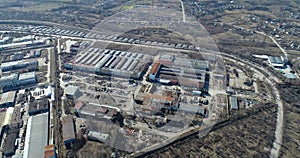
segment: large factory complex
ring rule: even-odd
[[[1,49],[7,51],[0,65],[1,72],[0,81],[1,92],[0,97],[0,108],[5,110],[5,123],[1,125],[0,145],[1,147],[0,154],[7,157],[13,156],[38,157],[56,157],[56,150],[53,144],[55,139],[53,135],[56,131],[53,127],[53,118],[58,117],[61,125],[61,135],[64,145],[68,147],[84,136],[88,139],[107,143],[114,139],[113,130],[116,126],[124,131],[126,141],[128,142],[143,138],[153,137],[151,141],[158,142],[167,136],[153,134],[163,126],[162,132],[177,132],[183,129],[189,121],[183,117],[176,120],[174,115],[167,112],[153,120],[153,116],[161,111],[175,111],[179,115],[193,116],[198,114],[202,118],[208,117],[209,107],[204,102],[202,97],[208,84],[210,76],[210,62],[196,59],[190,59],[184,54],[172,52],[164,52],[156,51],[149,54],[141,51],[125,51],[100,48],[93,46],[77,52],[64,52],[60,54],[59,64],[59,71],[55,71],[57,78],[52,81],[51,53],[52,45],[41,49],[27,44],[29,50],[21,49],[15,52],[18,46],[36,39],[33,35],[16,38],[3,38]],[[55,97],[54,82],[63,89],[60,102],[61,107],[58,116],[53,116],[53,106],[56,102]],[[125,120],[126,115],[133,115],[138,113],[144,115],[142,118],[154,123],[147,123],[150,127],[142,131],[145,121]],[[136,150],[141,146],[134,143],[127,146],[128,150]],[[173,120],[177,123],[164,126],[169,120]],[[136,121],[136,127],[129,121]],[[135,134],[139,132],[139,136]]]

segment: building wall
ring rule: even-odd
[[[32,77],[34,78],[31,78],[23,80],[18,80],[17,83],[18,87],[20,85],[23,85],[35,83],[37,82],[36,77]]]

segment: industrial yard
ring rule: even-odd
[[[0,19],[0,121],[0,157],[27,158],[43,157],[48,158],[65,157],[69,158],[100,157],[277,157],[297,157],[298,120],[299,108],[299,59],[298,55],[299,45],[299,28],[296,22],[300,19],[297,10],[298,2],[287,1],[283,4],[267,0],[260,1],[200,1],[166,1],[88,0],[48,1],[38,2],[33,0],[21,2],[9,1],[1,3]]]

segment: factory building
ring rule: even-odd
[[[149,81],[153,82],[157,82],[168,85],[178,85],[191,88],[198,90],[204,87],[208,69],[208,62],[199,60],[180,58],[170,55],[161,55],[159,59],[153,65],[151,71],[150,69],[149,77]]]
[[[81,93],[80,95],[79,87],[71,85],[68,85],[65,90],[65,95],[69,98],[76,98],[80,97]]]
[[[15,102],[16,95],[16,91],[12,91],[8,92],[0,94],[0,108],[3,108],[10,107],[14,106]]]
[[[19,77],[17,81],[17,85],[19,86],[21,85],[25,85],[35,83],[37,82],[37,79],[36,72],[26,72],[28,73],[23,73],[19,75]]]
[[[89,131],[88,136],[87,134],[88,139],[98,141],[105,143],[106,143],[108,138],[109,138],[109,134],[103,133],[96,131]]]
[[[45,113],[43,114],[32,116],[29,117],[27,125],[25,141],[24,146],[24,154],[23,152],[24,157],[33,158],[40,158],[44,156],[44,148],[48,143],[48,133],[49,129],[48,128],[49,126],[48,113]]]
[[[71,115],[67,115],[69,116],[65,116],[61,118],[62,128],[63,134],[62,132],[63,138],[63,140],[65,144],[68,144],[74,142],[76,137],[75,136],[75,130],[73,116]]]
[[[124,52],[113,50],[107,49],[91,48],[86,51],[78,53],[78,55],[73,60],[68,63],[64,64],[65,68],[77,71],[82,71],[91,73],[95,73],[101,75],[106,75],[119,77],[130,78],[140,79],[147,69],[150,63],[150,59],[148,55],[139,54],[130,52]]]
[[[2,72],[10,71],[18,69],[26,69],[24,68],[31,69],[37,69],[38,67],[38,61],[34,59],[24,59],[26,60],[21,60],[8,62],[2,63],[0,67],[1,67]]]
[[[18,77],[18,73],[13,73],[7,76],[2,76],[0,79],[0,87],[2,87],[2,89],[12,88],[16,86],[17,85]]]
[[[29,72],[25,73],[20,73],[22,74],[14,73],[7,76],[2,76],[0,79],[0,88],[1,86],[3,90],[8,90],[8,89],[23,85],[34,84],[32,83],[37,83],[37,79],[36,72]]]
[[[0,50],[2,51],[12,49],[23,49],[27,47],[40,46],[45,45],[45,40],[34,40],[32,41],[28,41],[15,43],[11,43],[0,45]]]
[[[34,40],[34,35],[29,35],[21,37],[17,38],[15,38],[11,41],[14,43],[23,42],[30,41]]]
[[[155,63],[154,63],[150,71],[149,78],[150,81],[155,81],[158,73],[161,67],[161,64],[157,62]]]
[[[207,112],[206,109],[205,109],[202,107],[198,105],[186,104],[180,104],[180,107],[179,105],[178,111],[182,111],[188,113],[195,114],[199,114],[203,116],[206,116]]]
[[[42,98],[44,99],[33,101],[35,102],[31,102],[29,106],[28,112],[29,116],[35,115],[38,114],[45,113],[49,111],[49,104],[50,106],[48,99],[46,98]]]
[[[5,138],[3,143],[2,144],[2,154],[6,157],[10,157],[14,155],[16,150],[16,140],[19,133],[19,129],[17,125],[8,125],[6,131],[6,138]]]
[[[238,104],[237,97],[231,96],[229,96],[229,101],[231,109],[232,110],[238,110]]]
[[[284,68],[284,66],[285,66],[283,57],[279,57],[269,56],[268,57],[269,64],[275,68],[279,68],[280,69]]]

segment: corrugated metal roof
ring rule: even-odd
[[[24,153],[24,157],[33,158],[39,158],[44,157],[44,146],[46,146],[48,141],[48,113],[44,113],[44,114],[37,115],[29,117],[26,132],[25,144]]]
[[[29,72],[20,74],[19,76],[19,80],[24,80],[31,79],[36,77],[36,72],[35,71],[33,72]]]
[[[62,123],[63,139],[65,141],[72,139],[75,139],[75,135],[74,126],[73,116],[71,115],[67,115],[69,116],[65,116],[61,118],[62,122],[61,120]]]
[[[0,105],[7,103],[10,103],[15,101],[15,99],[16,91],[11,91],[4,93],[0,94]]]
[[[78,89],[78,87],[76,86],[71,85],[67,86],[65,90],[65,94],[70,95],[75,95],[75,94]]]
[[[151,74],[156,74],[160,66],[160,63],[156,63],[158,62],[154,63],[154,64],[151,70]]]

